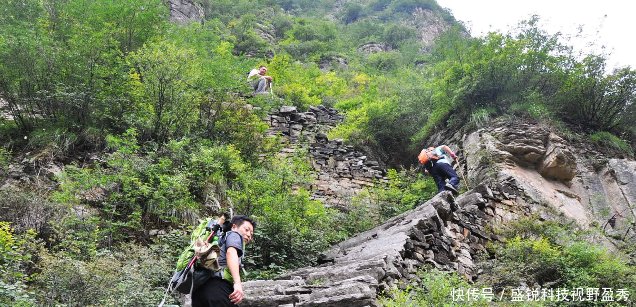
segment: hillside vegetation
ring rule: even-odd
[[[483,38],[471,38],[460,24],[433,0],[369,0],[365,1],[305,0],[197,0],[206,13],[204,22],[181,25],[169,23],[169,11],[163,0],[8,0],[0,3],[0,97],[4,111],[0,124],[0,172],[4,184],[0,194],[0,305],[134,306],[158,304],[178,254],[188,239],[186,231],[199,219],[232,207],[235,213],[254,215],[260,223],[247,259],[250,277],[269,277],[289,269],[313,264],[319,251],[417,205],[432,195],[433,183],[407,169],[426,137],[440,127],[478,127],[499,116],[518,116],[536,119],[573,134],[589,135],[589,140],[633,156],[632,144],[636,141],[636,72],[629,67],[606,73],[604,55],[578,56],[559,35],[542,32],[538,20],[531,19],[509,33],[493,33]],[[301,109],[320,104],[331,106],[346,114],[346,121],[329,133],[373,154],[391,168],[388,186],[369,190],[342,212],[310,198],[309,188],[315,175],[303,153],[283,159],[278,155],[282,142],[265,134],[268,125],[261,120],[267,112],[282,105],[293,105]],[[259,65],[266,65],[274,79],[273,96],[252,97],[245,74]],[[434,43],[426,41],[412,18],[430,12],[445,31]],[[521,240],[500,250],[510,261],[535,241]],[[18,182],[9,177],[13,168],[27,161],[30,180]],[[64,170],[41,180],[39,170],[51,164],[64,164]],[[384,51],[369,52],[362,49],[372,43]],[[538,252],[551,252],[556,245],[544,244]],[[558,250],[570,256],[579,250]]]

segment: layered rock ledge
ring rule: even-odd
[[[378,295],[401,280],[412,280],[417,278],[416,271],[428,264],[442,270],[456,271],[470,279],[476,275],[473,256],[483,250],[486,242],[492,239],[485,231],[485,226],[494,216],[495,212],[492,200],[493,194],[487,187],[481,186],[462,195],[456,199],[448,192],[442,193],[414,209],[393,218],[379,226],[359,234],[331,248],[319,260],[322,264],[316,267],[303,268],[287,274],[275,280],[262,280],[245,282],[246,299],[242,306],[375,306]]]

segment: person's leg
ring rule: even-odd
[[[442,174],[439,173],[437,167],[435,166],[430,170],[430,174],[433,178],[435,182],[438,189],[438,193],[439,193],[445,190],[445,179]]]
[[[438,168],[438,173],[442,175],[444,179],[448,177],[450,185],[457,190],[458,190],[460,181],[458,176],[457,174],[451,165],[446,163],[438,163],[436,166],[437,170]]]
[[[217,278],[212,278],[207,282],[196,290],[192,295],[192,307],[235,307],[236,305],[231,303],[229,296],[233,291],[233,286],[228,281]]]

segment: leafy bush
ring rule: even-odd
[[[282,270],[312,264],[317,258],[317,254],[337,240],[341,239],[340,230],[335,226],[333,209],[327,209],[321,203],[310,199],[310,195],[302,186],[311,177],[310,168],[305,156],[298,156],[285,159],[278,157],[270,157],[262,167],[246,172],[240,176],[236,186],[228,193],[234,204],[235,212],[256,216],[259,224],[255,233],[255,241],[246,260],[254,267],[263,270],[262,274],[268,274]],[[296,251],[303,249],[302,254]]]
[[[348,24],[356,21],[362,17],[364,16],[364,8],[362,5],[355,3],[346,3],[343,10],[340,20],[342,20],[343,23]]]
[[[317,105],[321,103],[321,98],[322,90],[327,89],[324,87],[318,87],[317,80],[322,74],[319,68],[313,63],[303,64],[293,60],[289,55],[281,54],[274,57],[270,65],[272,73],[274,77],[274,92],[282,98],[286,104],[290,104],[298,107],[302,110],[306,109],[311,105]]]
[[[381,186],[373,191],[372,195],[377,195],[378,203],[380,210],[380,215],[384,221],[401,213],[414,208],[434,196],[437,192],[436,186],[430,177],[424,177],[415,170],[404,170],[398,171],[394,169],[389,169],[387,174],[388,184],[386,187]]]
[[[414,28],[396,24],[391,24],[384,29],[383,34],[383,41],[387,43],[390,46],[395,49],[399,48],[401,44],[411,41],[417,38],[417,33]]]
[[[346,206],[349,211],[346,215],[341,215],[337,217],[343,221],[339,222],[348,235],[352,235],[372,228],[379,225],[390,218],[412,209],[430,199],[437,193],[437,189],[434,183],[430,177],[425,178],[414,170],[401,170],[389,169],[386,175],[388,179],[387,184],[382,183],[378,183],[376,187],[366,189],[354,196]]]
[[[574,288],[579,287],[627,289],[631,292],[636,286],[634,275],[636,269],[625,261],[619,253],[611,251],[587,241],[592,239],[589,234],[577,231],[568,226],[553,222],[539,222],[528,219],[516,223],[502,234],[516,234],[513,238],[502,244],[495,244],[490,247],[493,254],[492,260],[487,260],[481,264],[485,274],[482,275],[482,283],[491,285],[498,291],[507,288],[513,288],[525,284],[532,288],[537,287],[559,287]]]
[[[14,230],[22,234],[31,228],[41,235],[45,236],[51,231],[47,223],[49,220],[56,220],[63,215],[64,210],[48,200],[45,196],[40,194],[41,192],[32,187],[28,187],[28,189],[22,189],[15,187],[0,191],[0,208],[4,208],[0,212],[0,220],[12,223]]]
[[[326,43],[333,43],[337,36],[337,30],[334,24],[332,23],[317,19],[301,19],[296,22],[294,26],[289,33],[293,39],[301,41],[318,41]]]
[[[130,54],[129,59],[136,69],[130,75],[130,84],[133,95],[134,111],[131,117],[133,121],[132,126],[137,128],[144,135],[150,135],[159,142],[164,142],[169,138],[176,138],[186,135],[195,124],[197,119],[197,114],[189,111],[198,109],[201,100],[200,93],[193,88],[198,63],[192,60],[195,54],[194,50],[180,47],[173,43],[162,41],[157,43],[146,45],[138,51]]]
[[[372,20],[364,19],[347,25],[346,30],[343,34],[345,36],[344,43],[347,44],[353,48],[356,48],[361,45],[369,42],[378,41],[382,41],[382,35],[384,31],[384,26],[381,24]]]
[[[67,130],[66,128],[52,127],[38,127],[38,129],[32,131],[28,137],[28,147],[41,150],[39,156],[44,159],[48,159],[50,161],[57,159],[63,159],[67,157],[74,148],[79,139],[77,134]]]
[[[588,56],[575,65],[560,89],[556,104],[563,118],[568,122],[586,131],[604,131],[625,130],[624,119],[630,116],[628,111],[632,101],[636,98],[636,71],[626,68],[616,70],[611,74],[605,75],[606,59],[600,56]]]
[[[480,128],[486,125],[493,117],[492,117],[495,112],[495,110],[491,108],[482,108],[473,112],[470,116],[470,122],[476,126],[476,127]]]
[[[312,56],[320,54],[325,52],[330,49],[328,43],[316,40],[312,40],[310,41],[293,41],[288,43],[284,46],[284,50],[288,53],[296,58],[302,59],[306,60]]]
[[[390,71],[395,69],[399,67],[400,54],[397,52],[379,52],[377,53],[373,53],[368,56],[367,61],[370,66],[382,71]]]
[[[482,298],[478,300],[459,300],[455,301],[453,295],[453,291],[464,290],[464,291],[475,287],[453,272],[443,272],[436,269],[423,269],[418,271],[417,275],[421,282],[408,285],[404,290],[394,287],[379,300],[380,306],[391,307],[414,306],[466,306],[467,304],[471,306],[489,306],[488,302]]]
[[[11,159],[11,152],[3,147],[4,148],[0,148],[0,171],[3,173],[7,172],[8,170]]]
[[[590,139],[594,142],[600,145],[619,150],[632,156],[635,154],[631,146],[626,142],[609,132],[604,131],[594,132],[591,136],[590,134]]]
[[[29,270],[32,269],[33,252],[37,252],[37,244],[35,238],[36,233],[32,230],[22,234],[16,234],[10,226],[8,222],[0,222],[0,305],[13,306],[36,306],[35,301],[32,295],[28,290],[26,284],[28,277]]]
[[[63,254],[44,254],[40,263],[42,270],[34,279],[34,285],[39,296],[38,301],[44,304],[56,305],[61,304],[73,306],[99,305],[106,306],[146,306],[156,304],[161,301],[167,281],[171,274],[176,256],[175,251],[180,251],[174,243],[170,244],[165,240],[160,239],[155,243],[147,247],[136,244],[125,244],[114,250],[99,250],[92,258],[81,260],[70,258]]]
[[[105,166],[97,165],[93,168],[80,169],[69,165],[60,177],[60,190],[53,195],[58,202],[83,206],[100,204],[101,231],[107,231],[109,240],[113,239],[113,235],[122,236],[114,240],[125,239],[142,231],[142,226],[192,220],[196,217],[197,205],[190,190],[191,184],[186,171],[179,169],[185,162],[177,159],[181,156],[188,156],[181,153],[172,153],[170,157],[159,152],[145,155],[135,139],[136,133],[133,129],[120,137],[109,135],[109,145],[117,150],[107,157]],[[189,149],[182,146],[179,150],[184,151]]]
[[[410,14],[418,8],[422,9],[431,10],[439,9],[439,5],[435,1],[429,0],[396,0],[398,1],[393,1],[389,7],[391,10],[397,13],[405,13]]]
[[[246,14],[237,21],[231,22],[229,26],[232,33],[235,39],[234,42],[234,48],[233,53],[236,55],[248,55],[252,56],[265,54],[268,49],[268,43],[254,30],[257,26],[257,18],[252,14]]]
[[[2,3],[2,10],[12,17],[0,19],[0,29],[2,36],[12,38],[0,47],[0,57],[2,62],[0,87],[5,94],[17,124],[23,132],[30,132],[38,122],[45,121],[54,126],[76,133],[86,127],[97,126],[101,128],[117,119],[121,120],[119,112],[127,100],[122,90],[127,71],[125,67],[124,55],[136,49],[165,29],[167,8],[160,0],[146,0],[134,2],[119,0],[102,3],[78,0],[44,4],[37,1],[6,1]]]

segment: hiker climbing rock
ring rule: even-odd
[[[447,190],[451,191],[454,195],[458,194],[460,180],[452,165],[452,161],[457,159],[456,155],[447,145],[443,145],[436,147],[429,147],[422,150],[418,156],[418,160],[424,167],[424,171],[432,176],[438,189],[438,193]],[[448,184],[446,181],[448,178]]]
[[[242,262],[245,250],[244,248],[246,244],[251,242],[253,238],[253,234],[256,223],[249,217],[242,215],[237,215],[232,218],[231,222],[231,230],[227,231],[221,245],[218,261],[219,266],[223,268],[211,278],[192,293],[192,307],[212,307],[235,306],[241,302],[244,298],[244,293],[242,284],[241,273],[243,269]]]
[[[254,90],[254,94],[266,94],[271,93],[271,87],[273,79],[271,76],[266,76],[267,70],[266,66],[261,66],[257,69],[253,69],[249,72],[248,76],[248,80],[252,86],[253,90]]]

